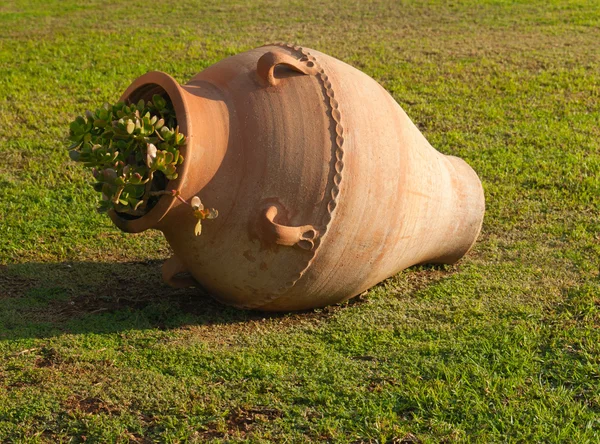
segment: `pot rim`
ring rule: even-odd
[[[180,148],[180,152],[186,160],[192,138],[188,117],[188,105],[181,86],[174,78],[164,72],[153,71],[140,76],[128,87],[119,100],[123,102],[136,102],[141,98],[148,99],[147,95],[163,92],[167,94],[173,105],[180,131],[186,136],[187,140],[186,144]],[[109,210],[109,215],[115,225],[125,232],[136,233],[144,231],[151,228],[155,228],[170,210],[181,203],[174,195],[163,195],[148,213],[135,219],[125,219],[114,210]],[[189,169],[189,162],[182,162],[178,167],[178,178],[168,181],[165,190],[173,192],[181,192],[183,180]]]

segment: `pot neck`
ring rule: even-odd
[[[207,183],[212,179],[221,164],[227,148],[229,133],[229,113],[221,92],[211,83],[195,81],[193,85],[181,85],[169,75],[161,72],[150,72],[135,80],[122,95],[120,101],[136,102],[141,99],[150,100],[154,94],[167,95],[173,104],[180,132],[186,136],[186,144],[179,150],[185,161],[178,167],[178,177],[168,182],[166,191],[177,193],[186,201],[199,194]],[[174,196],[164,195],[148,213],[141,217],[133,219],[124,218],[112,209],[109,214],[116,226],[127,232],[140,232],[152,228],[161,229],[162,223],[167,214],[176,207],[184,204]]]

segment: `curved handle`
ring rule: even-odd
[[[277,215],[279,210],[275,205],[270,205],[262,214],[261,224],[263,231],[267,238],[278,245],[291,246],[297,246],[306,250],[310,250],[314,248],[314,243],[318,235],[318,231],[313,225],[305,225],[296,227],[283,225],[275,222],[274,220]]]
[[[275,77],[275,71],[277,66],[282,65],[292,70],[306,75],[310,75],[316,73],[313,61],[302,61],[295,58],[286,52],[280,51],[269,51],[260,57],[257,63],[257,74],[262,84],[266,86],[274,86],[278,84],[280,80],[280,78]]]
[[[188,288],[197,286],[197,282],[191,277],[183,264],[174,254],[162,264],[162,276],[164,281],[170,286],[176,288]],[[188,275],[181,276],[184,272]]]

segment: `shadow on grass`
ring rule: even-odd
[[[324,318],[348,305],[363,303],[363,298],[357,297],[341,305],[337,305],[318,310],[289,313],[277,313],[242,310],[224,305],[214,300],[200,288],[178,289],[171,288],[162,282],[161,269],[162,261],[142,262],[106,262],[31,263],[8,265],[0,265],[0,340],[32,338],[47,338],[64,334],[111,333],[129,330],[160,329],[170,329],[192,325],[226,325],[243,324],[253,320],[277,319],[282,322],[304,321],[310,318]],[[418,267],[412,275],[417,281],[417,288],[439,279],[450,271],[445,266],[430,265]],[[422,273],[429,276],[423,278]]]
[[[327,316],[341,307],[335,306],[321,310],[290,313],[277,313],[242,310],[224,305],[214,300],[200,288],[174,289],[163,283],[160,269],[162,261],[124,262],[101,263],[95,262],[31,263],[0,266],[0,340],[27,338],[47,338],[64,334],[109,333],[135,329],[169,329],[190,325],[238,324],[253,320],[280,319],[288,321]],[[361,302],[358,297],[349,303]]]
[[[125,330],[154,328],[165,329],[176,328],[184,325],[233,324],[258,319],[284,317],[285,314],[245,311],[226,306],[217,302],[199,288],[173,289],[162,282],[160,268],[162,261],[109,263],[85,262],[55,263],[31,263],[0,266],[0,340],[24,338],[42,338],[64,334],[99,333],[111,333]]]

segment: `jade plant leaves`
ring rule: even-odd
[[[69,147],[69,155],[72,160],[82,162],[84,166],[91,168],[96,181],[93,185],[95,190],[103,194],[98,210],[104,212],[113,209],[119,212],[137,216],[145,214],[151,207],[152,201],[165,192],[164,188],[166,181],[159,176],[171,181],[178,177],[177,168],[184,160],[179,150],[186,142],[185,135],[179,132],[175,114],[171,102],[159,95],[154,95],[151,101],[128,104],[121,102],[114,105],[106,104],[94,111],[87,111],[84,116],[79,116],[70,124],[69,139],[72,143]]]

